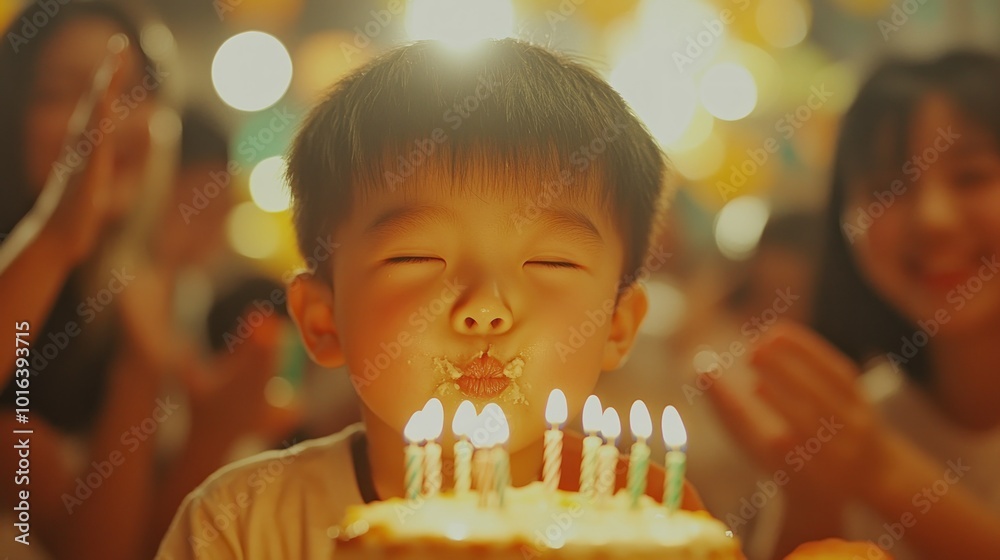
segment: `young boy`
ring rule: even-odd
[[[363,424],[284,452],[272,452],[228,467],[208,480],[185,501],[162,545],[161,558],[319,558],[332,552],[331,531],[348,505],[403,495],[403,429],[411,414],[436,395],[445,406],[444,450],[451,450],[450,420],[461,400],[470,398],[480,411],[490,401],[500,403],[509,422],[512,478],[516,487],[540,478],[545,404],[552,388],[565,391],[572,416],[578,413],[601,372],[617,369],[628,353],[648,305],[638,281],[666,257],[648,242],[664,205],[665,161],[650,134],[609,86],[587,68],[541,48],[514,40],[490,41],[474,52],[457,53],[425,41],[395,49],[342,80],[308,117],[291,150],[288,173],[295,201],[294,216],[300,250],[307,256],[324,247],[335,246],[333,257],[297,277],[289,288],[289,308],[313,359],[326,367],[345,366],[362,403]],[[563,485],[573,489],[578,482],[579,440],[568,437]],[[649,495],[662,497],[662,472],[652,476]],[[689,492],[684,505],[696,508],[698,499]]]

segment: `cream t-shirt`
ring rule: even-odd
[[[210,477],[183,501],[157,553],[157,560],[178,560],[218,558],[244,559],[305,558],[330,558],[333,554],[335,527],[341,520],[348,505],[363,503],[357,480],[352,453],[352,443],[364,434],[362,424],[355,424],[334,435],[301,443],[286,450],[266,452],[225,467]]]

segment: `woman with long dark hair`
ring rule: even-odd
[[[31,342],[27,368],[8,357],[1,368],[6,387],[1,397],[3,430],[30,428],[30,472],[25,480],[7,476],[1,488],[5,504],[19,504],[22,491],[29,491],[30,515],[29,547],[13,541],[20,531],[4,519],[4,549],[21,559],[27,554],[72,558],[139,558],[151,537],[146,534],[154,489],[154,445],[132,445],[127,431],[152,415],[161,382],[123,332],[115,298],[129,281],[129,271],[116,269],[100,256],[136,202],[150,153],[149,123],[158,87],[149,57],[141,50],[139,30],[121,10],[99,2],[70,2],[51,14],[32,2],[3,35],[20,39],[0,51],[0,173],[3,203],[0,207],[0,233],[36,231],[15,253],[0,272],[1,313],[6,335],[13,340],[14,324],[25,325]],[[109,90],[101,98],[84,135],[65,147],[71,114],[88,91],[114,40],[120,43]],[[51,174],[77,170],[54,211],[44,221],[32,210]],[[28,424],[17,423],[13,409],[25,384],[30,395]],[[19,451],[6,444],[0,454],[5,464],[18,465]],[[25,21],[37,26],[34,34],[21,36]]]
[[[759,374],[758,395],[786,421],[783,434],[767,434],[736,394],[716,383],[710,393],[729,427],[762,465],[789,474],[779,555],[802,541],[834,536],[870,539],[874,558],[878,547],[902,558],[1000,558],[1000,320],[1000,57],[959,51],[929,62],[889,62],[866,81],[843,121],[834,165],[831,198],[825,225],[827,241],[815,296],[815,332],[789,323],[765,335],[751,358]],[[857,382],[862,367],[870,370]]]

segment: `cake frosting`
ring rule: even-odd
[[[395,559],[466,558],[515,559],[545,558],[618,558],[674,560],[700,559],[713,560],[743,559],[738,540],[729,536],[724,525],[704,512],[679,511],[671,514],[653,499],[643,495],[634,510],[624,489],[602,504],[592,503],[579,493],[560,491],[550,494],[539,481],[522,488],[512,488],[505,491],[503,507],[480,507],[477,493],[458,496],[446,494],[414,500],[394,499],[349,508],[337,535],[336,558],[391,558]]]

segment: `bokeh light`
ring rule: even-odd
[[[765,41],[774,47],[783,48],[791,47],[800,43],[804,40],[808,32],[812,16],[810,7],[801,0],[760,0],[757,6],[756,19],[758,30]]]
[[[260,161],[253,169],[249,178],[249,189],[252,200],[258,207],[266,212],[281,212],[288,209],[291,205],[290,194],[284,175],[287,168],[285,158],[278,156],[273,156]]]
[[[710,134],[704,141],[688,149],[673,151],[669,152],[672,166],[684,177],[689,180],[698,181],[708,178],[717,172],[723,163],[725,156],[725,147],[719,134]]]
[[[227,237],[232,248],[238,253],[249,258],[264,259],[274,254],[280,246],[280,228],[274,215],[265,212],[251,202],[245,202],[236,206],[231,212],[227,221]]]
[[[161,23],[154,23],[143,28],[140,34],[140,41],[142,49],[148,54],[155,58],[163,58],[175,52],[176,48],[176,42],[172,33],[168,27]]]
[[[716,244],[721,254],[732,260],[744,260],[750,257],[755,251],[770,214],[769,208],[766,202],[758,197],[746,196],[740,196],[730,201],[720,210],[715,220],[714,233]]]
[[[610,81],[632,108],[643,120],[657,140],[665,146],[676,145],[693,121],[698,108],[698,93],[691,76],[680,76],[666,72],[658,73],[649,71],[648,60],[644,55],[625,57],[611,74]]]
[[[456,48],[467,48],[478,42],[488,39],[499,39],[516,35],[516,27],[513,6],[509,0],[409,0],[405,16],[407,35],[412,40],[436,40],[444,42]]]
[[[757,103],[757,88],[753,76],[747,68],[740,63],[724,62],[712,66],[705,71],[700,83],[700,94],[701,100],[708,112],[720,119],[730,121],[742,119],[752,112]]]
[[[256,111],[264,109],[276,103],[286,93],[292,78],[292,62],[288,51],[278,39],[271,35],[256,30],[236,35],[227,40],[218,50],[212,63],[212,80],[219,97],[230,106],[243,111]]]
[[[332,31],[314,34],[305,39],[295,50],[293,57],[295,71],[292,86],[296,94],[305,99],[314,99],[325,92],[337,81],[353,69],[367,62],[372,56],[371,50],[358,48],[354,43],[355,39],[353,34],[341,31]]]

